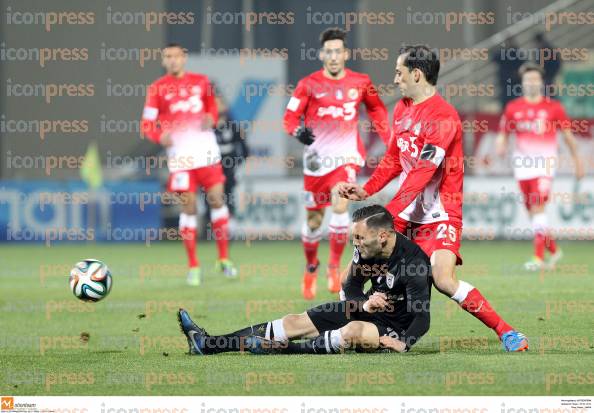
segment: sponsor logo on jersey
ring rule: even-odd
[[[386,281],[387,285],[390,289],[393,288],[395,279],[395,277],[392,273],[388,272],[386,275]]]
[[[335,93],[336,99],[341,100],[343,99],[343,93],[341,89],[337,89],[339,90],[336,90],[336,95]]]

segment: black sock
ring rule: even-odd
[[[254,335],[265,337],[268,325],[272,323],[262,323],[250,326],[229,334],[214,336],[209,336],[204,339],[203,354],[214,354],[226,352],[241,351],[245,348],[245,336]],[[270,325],[270,333],[272,336],[272,328]]]
[[[331,342],[331,335],[332,331],[327,331],[312,339],[308,339],[303,341],[295,342],[290,341],[281,345],[274,351],[271,353],[284,354],[336,354],[340,353],[340,349],[335,345],[333,346]]]

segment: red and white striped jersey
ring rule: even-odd
[[[211,84],[205,75],[191,73],[187,72],[180,78],[169,75],[162,76],[149,86],[142,117],[142,134],[158,144],[164,131],[170,133],[173,143],[167,150],[168,158],[168,166],[170,171],[188,170],[207,166],[220,162],[221,157],[214,132],[210,130],[204,130],[204,123],[206,115],[210,116],[216,125],[218,114],[215,99]]]
[[[325,77],[322,69],[300,80],[287,106],[284,117],[284,130],[291,135],[300,124],[303,116],[306,126],[313,130],[315,142],[304,149],[304,175],[323,176],[345,164],[364,165],[366,153],[359,135],[358,125],[359,121],[359,107],[362,102],[366,106],[368,115],[381,138],[387,143],[389,136],[389,128],[387,111],[368,75],[352,71],[347,69],[345,77],[336,80]]]
[[[386,154],[364,187],[369,196],[376,193],[395,177],[399,176],[399,190],[393,199],[386,207],[393,215],[407,221],[423,224],[448,220],[462,226],[463,153],[461,121],[454,107],[437,94],[415,106],[410,98],[403,98],[396,105],[393,112],[392,137]]]
[[[516,179],[522,180],[554,175],[558,148],[557,134],[559,130],[571,128],[571,122],[567,116],[561,103],[544,96],[539,103],[530,103],[523,96],[509,102],[506,106],[500,124],[500,130],[506,133],[515,135],[515,143],[512,158],[512,164]]]

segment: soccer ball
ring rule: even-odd
[[[112,278],[111,273],[107,266],[101,261],[94,259],[86,259],[77,263],[71,271],[69,280],[71,292],[80,300],[96,302],[101,300],[109,294],[112,284]]]

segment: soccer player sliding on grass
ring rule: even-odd
[[[392,179],[399,177],[399,190],[386,208],[395,217],[394,224],[396,231],[404,233],[417,243],[430,258],[434,284],[437,289],[455,301],[464,309],[497,333],[506,351],[523,351],[528,349],[528,341],[524,335],[516,331],[498,315],[477,288],[466,282],[457,280],[454,266],[463,264],[459,250],[462,226],[463,163],[462,130],[461,122],[455,108],[442,98],[436,91],[440,63],[436,53],[426,46],[403,46],[396,63],[394,83],[398,86],[403,97],[394,107],[392,135],[389,146],[384,157],[364,186],[353,183],[340,183],[338,190],[342,196],[351,200],[362,201],[384,188]]]
[[[186,310],[180,309],[178,315],[179,324],[188,341],[190,355],[204,355],[235,351],[248,351],[258,354],[337,354],[349,349],[361,351],[385,351],[406,352],[428,331],[430,322],[431,265],[429,259],[418,246],[393,228],[393,216],[383,207],[378,204],[361,208],[354,212],[352,230],[354,252],[349,273],[344,284],[346,300],[318,305],[301,314],[289,314],[280,319],[251,326],[227,335],[212,336],[193,322]],[[371,288],[364,293],[364,283],[371,281]],[[306,339],[299,342],[291,341],[296,339]]]

